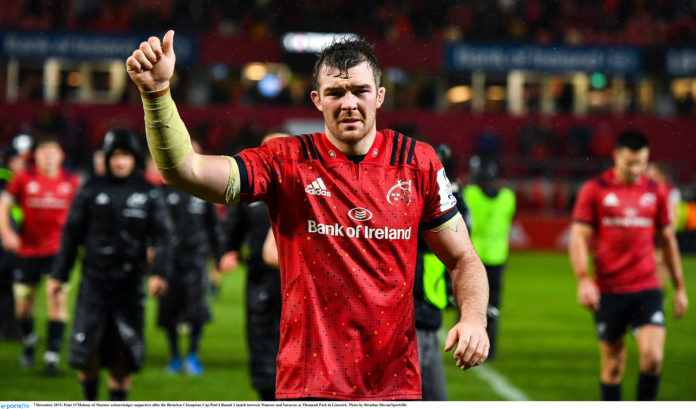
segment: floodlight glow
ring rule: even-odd
[[[319,53],[327,46],[336,41],[347,39],[355,39],[359,37],[355,34],[349,33],[325,33],[303,32],[290,32],[282,36],[282,44],[285,51],[295,53]]]

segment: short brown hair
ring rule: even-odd
[[[373,72],[377,88],[379,88],[381,81],[381,70],[372,44],[360,37],[352,37],[343,39],[336,40],[328,46],[319,54],[314,66],[313,73],[313,87],[317,92],[319,89],[319,73],[322,66],[334,68],[338,68],[341,73],[347,73],[348,69],[353,67],[363,62],[367,62]]]

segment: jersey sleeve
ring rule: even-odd
[[[578,194],[572,213],[572,220],[583,223],[592,225],[596,225],[596,207],[595,205],[596,189],[592,182],[587,182],[582,187]]]
[[[282,183],[282,177],[279,160],[273,153],[272,145],[267,143],[259,147],[247,149],[241,152],[233,157],[238,166],[240,175],[240,185],[241,201],[245,203],[251,203],[259,201],[265,201],[272,193],[276,182],[276,178]]]
[[[424,204],[419,230],[430,230],[435,229],[449,221],[459,213],[457,207],[457,201],[452,191],[452,187],[446,175],[444,168],[438,159],[433,149],[428,146],[427,153],[430,164],[430,171],[426,173]]]
[[[22,186],[24,185],[25,181],[25,173],[19,173],[14,176],[9,182],[6,187],[5,191],[14,197],[16,201],[18,201],[18,197],[22,190]]]
[[[669,192],[667,186],[659,186],[657,194],[657,210],[656,215],[655,224],[658,228],[662,228],[670,224],[672,219],[671,210],[671,206],[669,198]]]

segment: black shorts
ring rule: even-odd
[[[634,331],[646,324],[664,326],[665,322],[663,307],[663,295],[661,290],[655,289],[631,293],[619,294],[601,293],[599,309],[595,313],[595,321],[598,338],[603,341],[611,342],[623,337],[629,324]]]
[[[105,326],[98,336],[98,346],[100,367],[110,369],[114,372],[120,374],[128,374],[137,371],[137,366],[130,350],[121,337],[116,324],[113,319],[107,319]]]
[[[16,264],[14,270],[14,281],[18,283],[33,285],[38,284],[41,279],[41,274],[49,274],[55,256],[50,256],[46,257],[26,258],[20,257],[16,258]]]

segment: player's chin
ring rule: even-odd
[[[366,134],[361,128],[354,128],[341,130],[338,135],[338,138],[345,143],[353,143],[358,142],[364,138]]]

